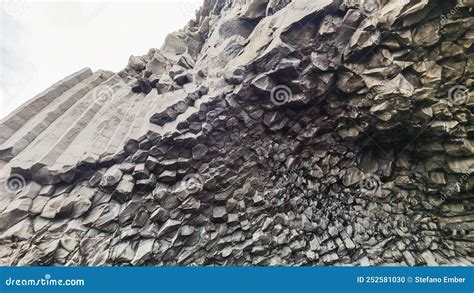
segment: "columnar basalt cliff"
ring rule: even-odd
[[[474,140],[473,110],[474,34],[473,1],[397,0],[280,0],[205,0],[196,17],[181,31],[170,34],[160,50],[151,50],[146,56],[132,56],[125,70],[117,73],[84,69],[50,87],[0,122],[1,211],[0,216],[0,265],[423,265],[472,265],[474,258]]]

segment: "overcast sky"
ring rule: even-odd
[[[89,67],[93,70],[104,69],[117,72],[126,66],[129,56],[146,54],[150,48],[160,48],[167,34],[183,27],[194,14],[195,10],[201,5],[202,0],[194,0],[96,1],[85,0],[74,1],[1,0],[0,26],[1,58],[0,81],[0,120],[19,106],[62,78],[85,67]]]

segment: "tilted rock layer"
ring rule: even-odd
[[[132,56],[127,67],[118,74],[83,70],[63,80],[31,100],[1,122],[0,149],[2,184],[0,224],[0,265],[459,265],[471,265],[474,260],[474,206],[473,197],[474,141],[473,108],[474,36],[473,1],[396,0],[364,1],[304,0],[282,1],[254,0],[238,1],[206,0],[195,18],[183,30],[169,35],[161,50],[151,50],[146,56]]]

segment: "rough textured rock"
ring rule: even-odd
[[[153,49],[143,56],[132,56],[126,68],[118,73],[81,70],[41,93],[0,122],[0,168],[1,190],[0,231],[0,265],[403,265],[472,265],[474,260],[474,163],[473,32],[474,19],[471,1],[376,1],[378,5],[367,5],[366,1],[309,0],[277,1],[254,0],[240,1],[206,0],[197,15],[183,30],[170,34],[160,50]]]

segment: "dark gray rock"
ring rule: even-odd
[[[108,169],[102,177],[102,178],[100,182],[100,186],[105,188],[112,187],[119,183],[123,175],[122,171],[120,171],[118,167],[114,166],[114,167]]]
[[[165,209],[160,207],[161,208],[159,208],[151,214],[150,219],[151,221],[155,222],[164,222],[169,219],[170,214],[168,210]]]
[[[148,179],[150,176],[150,172],[146,167],[144,163],[141,163],[136,165],[134,170],[133,173],[133,178],[138,179],[136,180],[144,179]]]
[[[129,175],[125,175],[117,186],[113,194],[114,199],[121,203],[124,203],[131,199],[133,188],[134,190],[134,182],[133,177]]]
[[[219,221],[223,221],[227,220],[225,218],[227,215],[226,207],[224,206],[223,206],[214,207],[214,208],[212,212],[212,216],[214,220]]]
[[[193,158],[193,159],[198,160],[199,160],[205,157],[208,151],[208,149],[205,145],[201,144],[194,146],[192,150]]]

